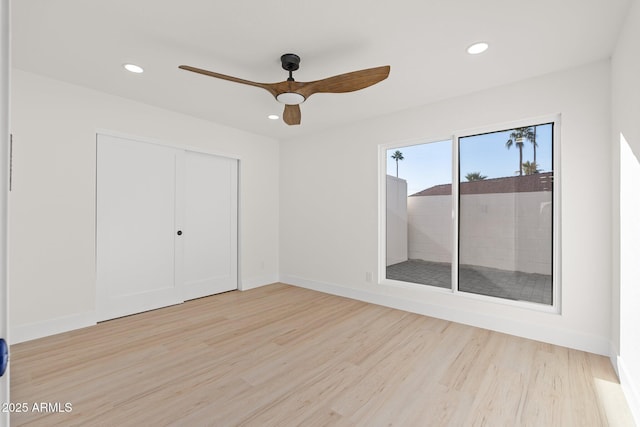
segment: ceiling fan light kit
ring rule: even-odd
[[[287,80],[279,83],[259,83],[181,64],[179,68],[185,70],[221,79],[262,88],[270,92],[277,100],[285,105],[283,120],[289,125],[299,125],[301,121],[300,105],[314,93],[345,93],[360,90],[380,82],[388,77],[390,70],[390,66],[385,66],[361,70],[343,74],[311,82],[296,82],[293,77],[293,71],[299,70],[300,58],[297,54],[288,53],[281,56],[282,68],[289,73]]]
[[[281,103],[289,105],[297,105],[302,103],[305,101],[305,97],[297,93],[293,92],[285,92],[277,95],[276,99]]]

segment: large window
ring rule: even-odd
[[[452,279],[451,261],[452,257],[452,240],[453,224],[451,215],[452,209],[451,185],[452,175],[452,165],[451,161],[452,145],[450,140],[420,144],[387,150],[386,201],[387,205],[386,228],[386,277],[393,280],[408,282],[451,289]]]
[[[384,276],[387,281],[402,282],[448,289],[455,292],[549,306],[556,305],[554,286],[554,121],[494,131],[460,135],[449,140],[385,148],[385,239]]]

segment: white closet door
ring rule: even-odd
[[[182,270],[183,286],[183,299],[188,300],[227,291],[237,289],[237,196],[238,164],[237,160],[186,151],[184,163],[184,211],[182,243],[184,261]]]
[[[175,214],[176,180],[176,158],[180,151],[172,148],[104,135],[98,135],[97,150],[97,306],[98,320],[104,320],[140,312],[182,302],[182,295],[175,282],[175,243],[176,233]]]

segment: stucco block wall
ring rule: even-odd
[[[408,235],[407,231],[408,227],[407,208],[407,184],[406,180],[387,175],[386,180],[386,209],[387,213],[386,218],[386,245],[387,249],[386,256],[386,266],[391,265],[408,260]]]
[[[551,274],[552,264],[551,256],[552,238],[551,192],[528,192],[526,193],[505,193],[462,195],[460,199],[460,263],[530,273]],[[440,262],[451,262],[451,255],[453,239],[453,223],[451,213],[451,196],[419,196],[408,198],[409,246],[409,258]]]
[[[551,208],[551,192],[531,192],[529,193],[511,193],[464,195],[460,197],[460,264],[468,264],[529,273],[551,274],[552,223]]]
[[[438,262],[451,262],[452,256],[453,231],[452,210],[452,200],[450,195],[407,197],[408,211],[409,233],[408,241],[409,249],[409,258]]]

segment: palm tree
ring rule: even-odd
[[[522,176],[523,170],[522,152],[524,144],[524,140],[535,141],[535,132],[532,127],[523,127],[514,129],[509,136],[509,140],[508,140],[505,145],[509,150],[514,144],[519,150],[519,175]]]
[[[525,175],[530,175],[535,174],[540,172],[535,161],[533,162],[527,161],[522,164],[522,167]]]
[[[470,182],[474,181],[478,181],[483,180],[487,178],[488,177],[480,174],[482,173],[478,172],[470,172],[465,175],[466,180]]]
[[[396,150],[391,157],[393,159],[396,161],[396,177],[398,177],[398,161],[404,159],[403,154],[398,150]]]

